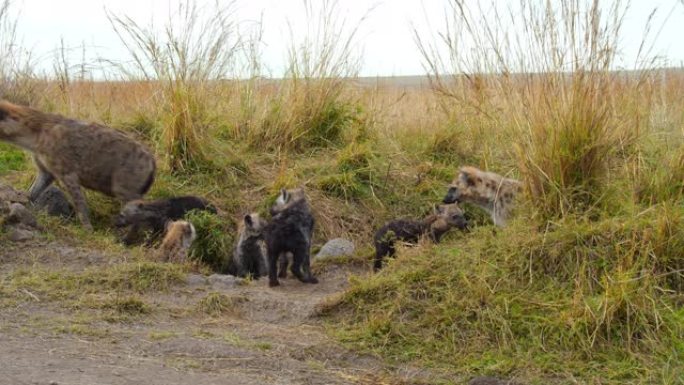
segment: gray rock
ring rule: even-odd
[[[13,188],[13,187],[0,182],[0,204],[7,203],[18,203],[27,204],[29,201],[27,192],[20,191]]]
[[[50,215],[65,218],[70,218],[74,216],[74,210],[72,206],[64,192],[54,185],[51,185],[39,196],[33,204],[37,208],[40,210],[45,210]]]
[[[194,287],[199,286],[203,286],[207,284],[207,280],[203,275],[197,274],[188,274],[186,278],[186,284],[189,286]]]
[[[213,274],[208,277],[209,282],[215,289],[231,289],[236,287],[241,284],[242,278],[237,277],[230,275],[217,274]]]
[[[315,257],[316,260],[322,260],[333,257],[339,257],[352,256],[355,250],[353,242],[343,238],[337,238],[327,241]]]
[[[22,242],[30,240],[35,237],[35,233],[27,229],[21,228],[13,228],[8,235],[8,239],[13,242]]]
[[[479,377],[472,378],[468,383],[468,385],[520,385],[520,384],[511,380],[506,380],[488,376],[483,376]]]
[[[38,223],[35,217],[23,204],[19,203],[11,203],[9,207],[9,213],[5,221],[5,225],[12,225],[28,227],[33,228],[38,228]]]

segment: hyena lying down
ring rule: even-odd
[[[426,236],[435,243],[439,243],[442,236],[449,230],[454,227],[464,230],[467,230],[467,222],[462,211],[457,204],[440,205],[435,208],[435,212],[422,220],[400,219],[394,220],[387,223],[376,232],[374,239],[374,243],[376,251],[374,266],[375,271],[381,269],[383,260],[386,256],[393,257],[396,251],[395,242],[401,241],[413,244],[417,243],[421,237]]]
[[[193,241],[196,239],[196,231],[193,225],[189,222],[181,220],[179,221],[169,221],[166,225],[166,232],[162,242],[156,253],[156,258],[158,261],[178,263],[186,263],[189,251]]]
[[[92,229],[84,196],[81,190],[81,186],[97,191],[125,202],[141,198],[149,189],[154,181],[155,169],[155,161],[151,152],[144,146],[119,131],[97,124],[69,119],[59,115],[46,113],[27,107],[13,104],[6,101],[0,101],[0,140],[12,143],[32,152],[39,173],[29,191],[31,201],[35,201],[47,187],[51,185],[55,179],[61,184],[71,199],[82,224],[86,229]]]
[[[518,180],[507,178],[492,172],[486,172],[470,166],[465,166],[460,168],[459,173],[450,186],[446,196],[442,199],[444,203],[466,202],[474,204],[484,209],[490,214],[495,225],[501,227],[505,226],[514,205],[514,199],[520,192],[522,188],[521,184]]]

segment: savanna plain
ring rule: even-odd
[[[0,99],[120,129],[152,148],[157,159],[158,173],[147,199],[189,194],[206,197],[219,212],[190,215],[198,234],[187,264],[153,262],[146,246],[124,247],[111,221],[121,204],[94,191],[86,194],[95,231],[87,233],[76,219],[64,220],[36,212],[42,230],[32,239],[15,243],[0,229],[0,384],[465,384],[474,376],[489,375],[523,384],[684,384],[684,72],[644,55],[632,69],[617,68],[625,3],[564,0],[553,2],[522,1],[520,15],[528,28],[506,35],[496,32],[511,26],[504,11],[483,17],[457,0],[451,1],[443,16],[451,28],[435,36],[417,35],[415,41],[424,57],[426,76],[364,79],[356,75],[363,61],[353,25],[340,23],[334,1],[319,9],[307,2],[313,32],[287,49],[288,70],[282,79],[263,75],[258,25],[241,31],[228,6],[206,9],[188,0],[168,28],[157,31],[122,15],[108,15],[131,59],[122,63],[107,61],[105,78],[92,76],[94,63],[81,63],[67,47],[57,48],[52,70],[38,70],[16,35],[16,5],[0,0]],[[355,256],[312,263],[320,284],[308,286],[290,278],[274,289],[264,280],[237,280],[221,275],[232,253],[238,221],[249,211],[266,216],[281,188],[304,187],[316,218],[312,255],[329,239],[343,237],[356,243]],[[523,189],[507,227],[496,227],[482,209],[464,203],[471,231],[450,231],[440,243],[401,248],[379,273],[372,272],[373,232],[391,218],[426,216],[443,197],[461,165],[470,165],[522,181]],[[36,174],[30,154],[11,144],[0,142],[0,183],[26,191]]]

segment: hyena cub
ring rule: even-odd
[[[166,226],[166,233],[157,252],[157,260],[166,262],[183,263],[187,260],[189,250],[192,243],[196,238],[196,232],[194,227],[190,222],[184,221],[169,221]]]
[[[291,252],[293,261],[291,268],[292,273],[302,282],[315,284],[319,282],[312,274],[310,268],[310,250],[314,224],[314,220],[310,206],[302,189],[287,190],[283,189],[271,209],[272,219],[266,229],[265,236],[269,264],[268,268],[269,280],[269,286],[279,286],[278,277],[285,278],[288,264],[287,254]],[[277,269],[279,260],[281,261],[279,275]]]
[[[236,243],[233,255],[233,263],[235,270],[235,275],[241,277],[249,276],[255,279],[268,274],[268,268],[264,251],[264,233],[267,223],[256,212],[245,216],[239,226],[237,243]]]
[[[155,169],[155,160],[149,149],[119,131],[97,124],[69,119],[59,115],[44,113],[28,107],[13,104],[6,101],[0,101],[0,140],[12,143],[32,152],[38,173],[29,191],[30,199],[33,203],[56,179],[61,184],[70,197],[81,222],[86,229],[92,229],[89,217],[87,204],[80,186],[97,191],[125,202],[142,198],[154,181]]]
[[[484,209],[490,214],[495,225],[504,228],[514,206],[514,199],[519,194],[522,189],[521,183],[517,180],[504,177],[498,174],[491,172],[486,172],[470,166],[465,166],[460,168],[458,175],[451,184],[447,193],[443,200],[444,203],[466,202],[474,204]]]
[[[383,260],[386,256],[394,256],[396,250],[395,245],[396,241],[401,241],[413,244],[416,244],[420,238],[426,235],[435,243],[439,243],[443,234],[452,228],[456,227],[462,230],[467,229],[467,223],[463,212],[457,204],[451,204],[437,206],[434,213],[421,220],[400,219],[391,221],[387,223],[376,232],[374,239],[374,243],[376,251],[374,266],[375,271],[381,269]]]
[[[115,226],[121,228],[130,226],[129,230],[122,240],[127,246],[136,243],[142,230],[149,229],[152,233],[150,239],[146,242],[150,244],[161,235],[165,228],[166,222],[181,219],[191,210],[205,210],[215,214],[217,213],[216,208],[203,198],[192,196],[182,196],[151,201],[137,200],[129,202],[124,206],[115,220]]]

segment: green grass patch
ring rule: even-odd
[[[684,206],[663,205],[637,215],[591,221],[569,218],[543,231],[531,226],[528,218],[520,218],[503,231],[481,226],[466,237],[434,247],[405,249],[377,275],[352,279],[352,286],[341,298],[323,307],[322,313],[331,318],[331,331],[344,341],[359,349],[377,353],[394,361],[441,367],[462,375],[493,374],[509,377],[521,374],[535,383],[542,383],[550,378],[603,384],[644,383],[666,383],[673,378],[684,378],[684,367],[681,363],[684,343],[684,324],[675,293],[681,291],[684,231],[680,225],[684,219]]]
[[[0,143],[0,176],[11,171],[25,171],[28,167],[28,160],[29,158],[26,153],[18,147],[5,143]]]

